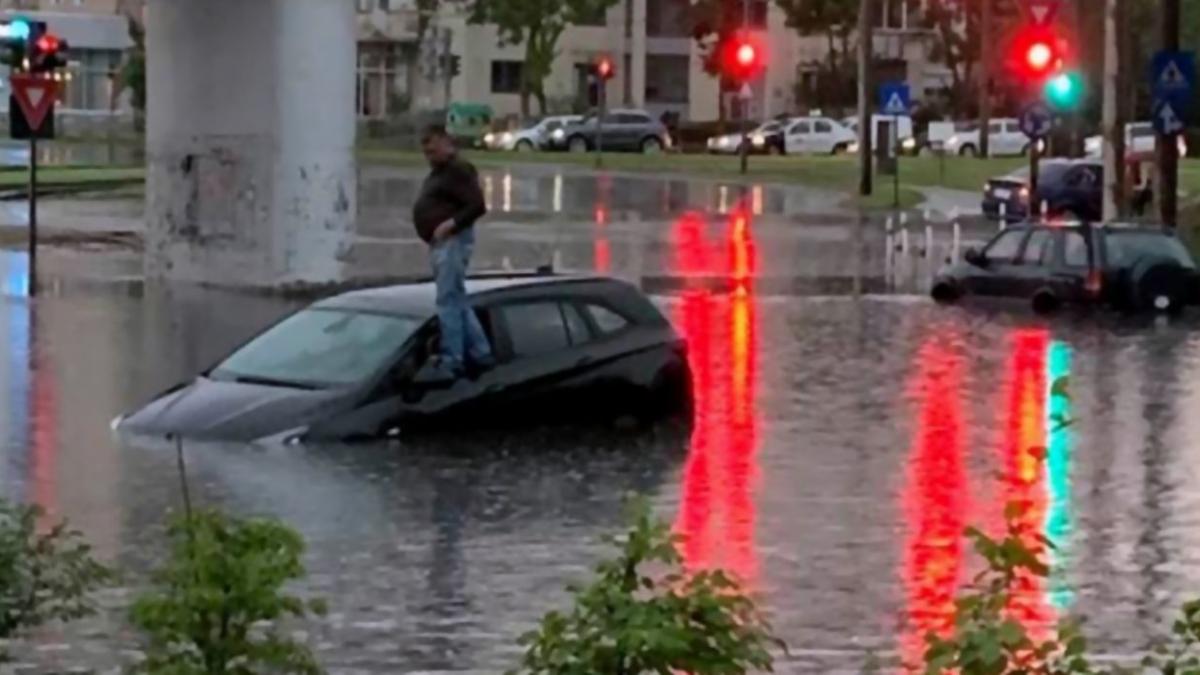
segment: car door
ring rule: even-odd
[[[1047,227],[1036,227],[1031,229],[1022,249],[1011,268],[1013,294],[1022,298],[1030,298],[1038,291],[1054,284],[1053,274],[1058,250],[1058,239],[1056,229]]]
[[[809,150],[811,152],[821,154],[832,154],[837,144],[837,140],[835,137],[833,124],[829,120],[823,119],[818,119],[813,121],[812,126],[812,133],[810,137]]]
[[[982,265],[972,265],[963,281],[966,291],[971,294],[983,296],[1001,296],[1014,294],[1014,270],[1029,230],[1021,227],[1007,228],[995,236],[981,252]]]
[[[800,120],[795,122],[788,128],[786,136],[786,152],[789,154],[803,154],[811,152],[810,145],[812,129],[812,123],[808,120]]]
[[[641,138],[651,122],[649,118],[639,114],[631,113],[623,113],[618,115],[618,135],[615,147],[625,151],[631,151],[639,149]]]
[[[1102,202],[1102,177],[1100,168],[1090,165],[1072,167],[1063,177],[1061,195],[1052,206],[1053,211],[1073,214],[1082,219],[1090,221],[1098,220],[1101,216]]]

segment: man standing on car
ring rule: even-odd
[[[422,149],[431,167],[413,207],[413,222],[420,237],[429,245],[436,288],[436,303],[441,335],[441,352],[436,367],[436,377],[454,379],[462,376],[467,369],[482,370],[493,365],[494,360],[488,340],[474,312],[468,303],[465,285],[467,271],[474,244],[474,223],[487,212],[476,168],[458,155],[453,141],[443,126],[435,125],[427,128],[422,137]]]

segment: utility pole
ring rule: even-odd
[[[453,35],[451,28],[445,28],[442,34],[442,41],[441,57],[439,61],[441,68],[441,75],[443,79],[443,83],[445,107],[449,109],[451,103],[452,93],[452,83],[453,75],[451,65],[451,51]]]
[[[858,107],[859,129],[860,195],[865,196],[871,195],[873,190],[872,173],[872,119],[870,103],[871,99],[871,62],[873,53],[872,14],[873,0],[860,0],[858,31],[859,38],[858,61]]]
[[[1178,149],[1173,135],[1158,135],[1157,149],[1159,157],[1160,189],[1160,214],[1164,225],[1174,228],[1177,223],[1178,163]],[[1162,10],[1162,49],[1176,53],[1180,47],[1180,33],[1181,5],[1180,0],[1161,0]]]
[[[990,126],[992,83],[993,39],[992,33],[994,0],[982,0],[980,32],[981,36],[979,97],[978,101],[979,115],[979,137],[980,141],[979,154],[981,158],[988,158],[990,154]]]
[[[1103,156],[1104,166],[1103,221],[1110,222],[1123,216],[1125,212],[1125,148],[1123,108],[1120,101],[1122,90],[1122,41],[1119,36],[1122,30],[1122,0],[1105,0],[1105,15],[1103,97],[1103,129],[1104,139]]]

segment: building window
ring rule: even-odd
[[[72,49],[69,55],[72,65],[68,72],[69,78],[65,83],[62,98],[64,107],[74,110],[109,111],[115,109],[114,86],[116,74],[120,67],[122,59],[122,52],[107,50]]]
[[[649,103],[688,103],[688,89],[690,62],[690,57],[686,55],[659,55],[651,54],[646,57],[646,71],[645,100]]]
[[[874,5],[875,19],[874,23],[875,27],[886,30],[906,30],[908,26],[908,9],[906,0],[880,0]]]
[[[607,23],[607,8],[598,3],[594,4],[590,4],[588,10],[573,19],[572,24],[579,26],[605,26]]]
[[[648,37],[690,37],[691,21],[689,17],[689,0],[660,0],[656,2],[648,2],[647,7],[646,28]]]
[[[523,62],[517,61],[498,61],[492,61],[491,68],[491,93],[519,93],[523,70]]]
[[[755,29],[763,29],[767,27],[768,9],[768,4],[767,0],[752,0],[749,4],[749,27]]]
[[[357,11],[360,13],[368,13],[372,11],[374,4],[374,0],[357,0]]]
[[[384,43],[360,43],[358,54],[357,81],[357,112],[360,117],[371,118],[384,118],[390,115],[407,111],[409,104],[409,94],[407,86],[408,64],[401,56],[396,45]]]

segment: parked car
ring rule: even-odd
[[[1020,129],[1018,120],[1012,118],[992,119],[989,123],[989,156],[1014,156],[1027,154],[1030,147],[1030,141]],[[966,123],[944,142],[945,151],[949,154],[968,156],[979,156],[981,149],[981,140],[978,125],[974,123]]]
[[[1103,179],[1104,172],[1102,163],[1095,159],[1072,160],[1068,159],[1048,159],[1039,161],[1039,173],[1036,197],[1045,206],[1044,215],[1054,218],[1071,217],[1090,222],[1102,220]],[[1023,167],[1007,175],[988,180],[983,190],[982,211],[990,220],[1000,220],[1001,205],[1007,222],[1019,222],[1029,218],[1031,201],[1029,167]],[[1149,185],[1133,189],[1132,204],[1135,214],[1140,215],[1153,198]]]
[[[1126,155],[1153,156],[1157,151],[1157,134],[1151,122],[1134,122],[1126,125],[1125,135]],[[1098,135],[1086,138],[1085,143],[1085,153],[1091,157],[1101,157],[1103,147],[1103,137]],[[1176,139],[1180,157],[1186,157],[1188,153],[1188,145],[1183,135],[1179,135]]]
[[[491,149],[513,151],[530,151],[543,148],[548,144],[550,135],[554,130],[582,121],[583,115],[563,115],[547,117],[530,123],[522,129],[502,132],[491,132],[485,135],[484,140],[486,146]]]
[[[835,120],[825,117],[808,116],[789,119],[785,134],[785,150],[787,154],[840,154],[849,151],[851,145],[857,141],[857,135]]]
[[[784,154],[785,150],[784,131],[787,122],[779,120],[770,120],[759,125],[747,133],[750,144],[747,151],[753,154],[770,154],[775,155]],[[712,137],[708,139],[707,146],[708,152],[714,154],[740,154],[743,135],[739,132]]]
[[[1052,311],[1066,303],[1110,306],[1130,311],[1177,313],[1200,298],[1200,278],[1194,258],[1171,230],[1159,227],[1116,225],[1095,226],[1086,224],[1024,224],[1007,228],[995,236],[982,250],[968,249],[964,255],[965,262],[938,275],[931,293],[938,302],[951,303],[972,295],[1028,300],[1038,312]]]
[[[666,125],[643,110],[614,110],[606,113],[602,125],[598,125],[596,116],[592,115],[577,123],[567,125],[552,132],[549,137],[548,149],[562,151],[583,152],[595,149],[599,135],[603,151],[614,151],[654,153],[671,147],[672,142]]]
[[[539,424],[557,419],[629,414],[646,419],[679,413],[691,407],[691,380],[686,345],[659,310],[634,286],[611,278],[541,274],[510,275],[471,279],[466,290],[498,357],[496,367],[448,385],[425,384],[439,338],[432,282],[356,291],[323,300],[284,319],[188,383],[173,388],[116,424],[119,431],[142,435],[237,441],[349,440],[388,436],[415,425],[532,421]]]

